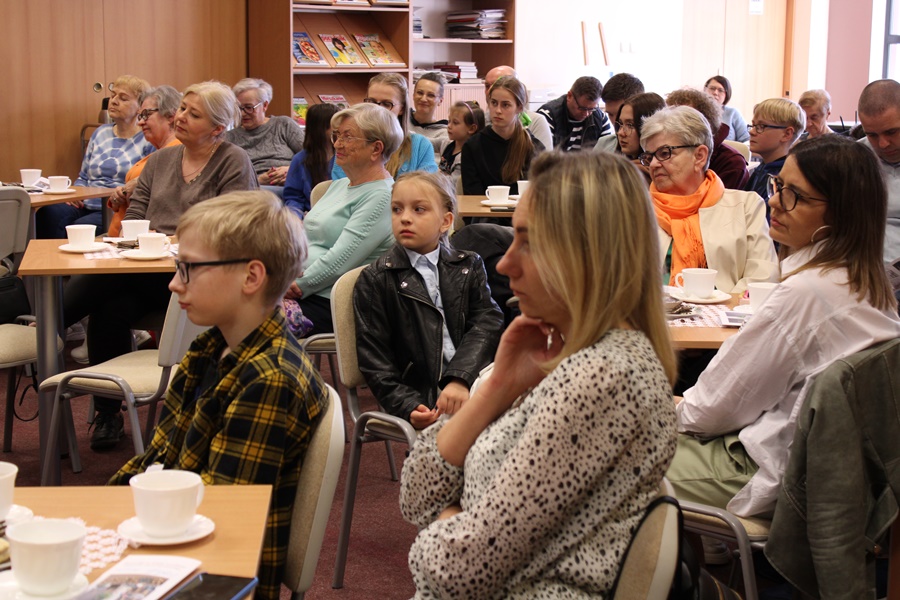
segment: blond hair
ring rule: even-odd
[[[410,171],[399,176],[393,186],[394,193],[401,184],[417,184],[434,193],[445,212],[451,213],[455,222],[458,215],[458,205],[454,185],[448,176],[440,172]],[[450,249],[449,231],[445,231],[441,235],[440,242]]]
[[[412,156],[412,143],[409,131],[409,93],[407,79],[398,73],[381,73],[372,77],[369,82],[369,86],[376,84],[386,85],[394,88],[400,96],[402,107],[398,117],[403,134],[403,139],[401,145],[388,161],[384,167],[394,178],[400,168]]]
[[[806,114],[797,102],[783,98],[771,98],[758,103],[753,110],[754,121],[759,119],[773,122],[777,125],[793,128],[792,145],[806,129]]]
[[[127,90],[137,99],[150,90],[151,88],[150,84],[144,79],[131,75],[126,74],[118,77],[112,84],[113,88],[123,88]]]
[[[676,379],[676,361],[664,315],[659,265],[657,225],[645,181],[637,169],[625,158],[609,153],[565,153],[554,151],[542,154],[535,162],[530,173],[529,195],[531,210],[529,240],[538,272],[546,289],[555,290],[573,321],[561,352],[544,367],[549,371],[565,358],[596,343],[610,330],[624,323],[645,333],[671,383]]]
[[[211,122],[216,126],[220,126],[224,128],[223,132],[240,124],[240,113],[236,96],[228,86],[218,81],[206,81],[188,86],[183,93],[183,99],[190,94],[195,94]]]
[[[261,261],[266,268],[267,280],[263,299],[274,305],[284,294],[301,272],[303,263],[307,257],[307,239],[302,222],[276,195],[266,191],[240,191],[230,193],[196,204],[187,210],[179,220],[175,235],[182,237],[188,230],[192,238],[198,239],[223,260],[248,258]]]

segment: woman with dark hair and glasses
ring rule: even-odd
[[[725,139],[743,142],[746,143],[749,139],[749,132],[744,118],[738,110],[728,104],[732,97],[732,87],[729,80],[723,76],[717,75],[707,80],[704,86],[704,91],[716,100],[715,101],[722,106],[722,122],[729,126],[730,131]]]
[[[833,362],[882,341],[900,337],[900,319],[882,261],[887,195],[875,155],[867,148],[841,136],[826,136],[798,143],[790,152],[780,174],[771,178],[771,236],[780,244],[781,282],[735,336],[729,339],[677,406],[679,446],[667,475],[679,498],[727,508],[740,516],[769,515],[773,509],[795,427],[795,414],[803,402],[809,381]]]
[[[687,268],[708,268],[717,270],[715,283],[718,290],[728,293],[744,292],[748,280],[767,281],[777,277],[776,255],[765,218],[765,207],[759,196],[750,192],[726,189],[722,181],[709,167],[713,137],[706,119],[696,109],[686,106],[663,108],[645,120],[641,132],[641,145],[645,151],[640,156],[641,163],[649,169],[652,180],[650,191],[659,227],[660,257],[665,281],[673,285],[677,274]]]
[[[636,165],[643,173],[649,184],[650,180],[649,170],[640,163],[639,157],[642,152],[640,140],[642,121],[664,107],[666,103],[660,95],[651,92],[638,94],[625,100],[615,116],[615,127],[617,139],[617,151],[624,155]],[[595,151],[599,151],[599,146],[595,146]]]

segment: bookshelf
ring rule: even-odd
[[[475,60],[481,77],[494,66],[505,64],[514,66],[515,46],[515,0],[411,0],[409,5],[342,6],[289,0],[253,0],[248,6],[248,76],[262,78],[273,86],[274,92],[269,114],[290,116],[293,97],[304,97],[309,104],[317,103],[319,94],[342,94],[350,104],[359,102],[365,97],[368,80],[378,72],[399,72],[411,80],[413,68],[429,68],[433,63],[455,60]],[[337,66],[318,33],[340,33],[351,34],[377,34],[383,37],[407,66],[403,67]],[[507,40],[459,40],[444,37],[444,15],[450,10],[502,8],[507,11]],[[290,50],[293,33],[301,31],[309,33],[319,54],[327,55],[328,66],[296,66]],[[430,39],[412,39],[412,17],[414,9],[423,19],[423,31]]]

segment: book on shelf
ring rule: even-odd
[[[369,0],[369,3],[373,6],[408,6],[410,1],[406,0]]]
[[[292,51],[295,61],[294,66],[317,66],[330,67],[328,63],[315,47],[312,40],[307,32],[293,32]]]
[[[333,0],[333,4],[337,6],[370,6],[369,0]]]
[[[319,94],[318,96],[320,100],[324,103],[328,103],[336,105],[340,109],[350,108],[350,106],[348,102],[344,96],[340,94]]]
[[[317,5],[333,5],[333,0],[298,0],[300,1],[295,0],[292,4],[299,5],[310,5],[308,4]]]
[[[307,101],[304,97],[294,97],[292,101],[292,118],[301,126],[305,127],[305,120],[309,105]]]
[[[350,66],[364,65],[368,64],[360,57],[352,43],[347,37],[342,34],[318,33],[319,36],[331,54],[337,66]]]
[[[390,53],[384,45],[378,34],[352,34],[358,44],[364,56],[372,66],[389,66],[404,67],[407,65],[400,58]]]
[[[506,13],[504,9],[490,9],[486,10],[457,11],[448,13],[446,17],[446,28],[447,36],[452,38],[473,39],[503,39],[506,35]]]

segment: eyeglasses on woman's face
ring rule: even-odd
[[[378,105],[390,111],[394,108],[395,104],[394,102],[387,100],[380,100],[380,101],[370,97],[363,98],[363,102]]]
[[[644,167],[649,167],[653,159],[655,158],[660,162],[666,161],[672,158],[674,150],[685,148],[695,148],[699,145],[680,145],[678,146],[663,146],[652,152],[643,152],[639,157],[640,162]]]
[[[769,185],[770,197],[778,194],[780,208],[785,212],[789,212],[795,209],[799,201],[810,202],[808,201],[829,202],[827,199],[810,197],[799,193],[790,187],[786,187],[783,181],[777,176],[773,175],[769,175],[768,183]]]
[[[710,84],[704,87],[708,94],[719,96],[719,95],[724,96],[726,95],[726,90],[718,84]]]
[[[159,112],[159,108],[148,108],[150,109],[145,109],[141,111],[138,115],[138,121],[145,121],[150,118],[153,113]]]
[[[367,143],[375,141],[370,139],[361,137],[353,136],[346,132],[340,133],[342,132],[333,131],[331,134],[331,139],[332,143],[336,146],[340,143],[341,145],[345,145],[349,144],[352,140],[361,140]]]
[[[621,131],[626,134],[636,130],[634,123],[624,123],[620,121],[616,121],[615,124],[617,131]]]
[[[254,105],[240,105],[240,110],[247,114],[251,114],[264,102],[261,101]]]

